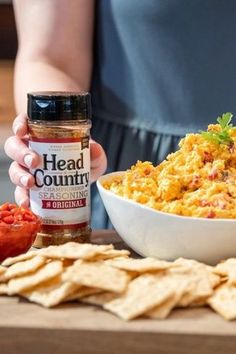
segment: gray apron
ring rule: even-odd
[[[236,24],[235,20],[236,8],[236,0],[97,0],[96,13],[94,59],[94,69],[91,89],[93,100],[93,120],[92,137],[105,148],[108,158],[108,172],[127,169],[138,160],[148,160],[156,164],[163,160],[168,153],[177,150],[179,138],[189,132],[196,132],[200,129],[206,129],[208,124],[215,121],[218,115],[228,111],[236,112]],[[111,227],[109,222],[94,184],[92,190],[92,227],[97,228]]]

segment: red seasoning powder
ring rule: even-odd
[[[35,179],[35,185],[30,191],[30,198],[31,210],[42,218],[42,228],[36,239],[35,246],[42,247],[61,244],[69,241],[82,242],[88,242],[90,235],[90,156],[89,142],[91,123],[91,101],[90,94],[85,92],[79,93],[53,92],[36,92],[28,94],[28,105],[29,147],[40,155],[40,164],[31,171]]]

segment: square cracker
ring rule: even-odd
[[[128,271],[134,271],[140,273],[159,271],[162,271],[167,269],[171,267],[173,263],[148,257],[149,258],[135,259],[132,258],[116,259],[108,261],[109,264],[114,267]]]
[[[131,253],[127,250],[123,250],[109,249],[105,251],[104,251],[97,255],[95,255],[94,260],[101,260],[114,259],[122,257],[127,259],[130,254]]]
[[[217,265],[214,269],[214,272],[222,276],[227,276],[228,278],[229,283],[233,285],[236,285],[236,258],[230,258],[225,261],[218,264]]]
[[[192,259],[190,259],[178,258],[173,264],[173,272],[182,273],[182,274],[191,272],[189,273],[194,274],[201,275],[203,274],[208,277],[210,283],[213,288],[220,284],[221,280],[221,279],[214,271],[214,267],[205,264]]]
[[[220,283],[220,277],[212,272],[212,268],[204,264],[191,259],[187,259],[179,258],[172,264],[174,265],[168,272],[171,274],[179,275],[188,280],[188,287],[178,303],[178,306],[184,307],[204,301],[205,302],[208,297],[212,295],[214,287]]]
[[[47,257],[47,258],[51,258],[62,259],[60,258],[72,259],[76,260],[77,259],[89,260],[101,254],[106,251],[111,250],[113,249],[113,245],[101,245],[85,244],[81,244],[73,242],[68,242],[68,243],[58,246],[54,246],[43,249],[40,253],[41,255]]]
[[[208,270],[209,266],[208,266],[205,264],[192,259],[179,258],[173,262],[173,269],[177,270],[175,271],[177,272],[184,273],[195,272],[193,273],[206,272],[207,274]]]
[[[46,281],[54,278],[59,275],[63,272],[63,268],[62,263],[61,261],[53,261],[49,263],[48,263],[37,271],[35,273],[21,277],[13,279],[11,279],[8,283],[9,293],[10,295],[15,294],[19,294],[40,284]]]
[[[194,303],[204,300],[213,294],[213,289],[210,282],[208,277],[205,275],[190,274],[187,278],[188,280],[188,285],[183,295],[180,299],[177,305],[181,307],[185,307],[189,306]]]
[[[114,313],[120,317],[125,320],[130,320],[143,314],[155,307],[163,303],[174,295],[177,283],[172,281],[167,277],[154,274],[144,274],[131,281],[126,292],[120,297],[112,301],[105,304],[104,309],[108,310]]]
[[[100,293],[91,295],[84,297],[81,299],[79,300],[84,303],[100,306],[104,306],[107,303],[115,299],[119,296],[119,294],[112,292],[102,292]]]
[[[48,308],[53,307],[57,305],[62,302],[77,289],[78,286],[75,284],[67,282],[63,283],[60,274],[59,276],[44,283],[42,283],[30,290],[21,293],[21,296],[25,297],[30,301],[37,303],[43,306]]]
[[[6,268],[0,265],[0,274],[1,276],[4,272],[5,274]]]
[[[71,294],[66,297],[65,300],[66,301],[73,301],[78,300],[78,301],[87,296],[98,294],[102,292],[103,292],[103,290],[96,288],[89,287],[85,286],[78,286],[77,284],[77,289]]]
[[[19,262],[31,259],[32,258],[37,255],[40,251],[40,250],[38,251],[30,251],[28,252],[15,257],[10,257],[6,259],[2,262],[2,266],[7,267]]]
[[[123,271],[110,266],[101,262],[81,262],[79,259],[73,266],[69,267],[63,275],[63,280],[75,283],[79,285],[84,286],[98,288],[104,290],[118,292],[123,292],[127,287],[130,277],[127,273]]]
[[[4,283],[2,284],[0,284],[0,295],[8,295],[8,285]]]
[[[12,265],[8,268],[7,269],[4,275],[4,276],[6,280],[10,280],[10,279],[24,276],[30,274],[34,272],[38,269],[44,264],[46,263],[46,258],[41,256],[36,256],[32,258],[21,262],[16,263]]]
[[[231,286],[226,283],[217,288],[214,294],[209,298],[207,302],[211,307],[213,309],[218,313],[224,318],[227,320],[232,320],[236,319],[236,287]]]
[[[5,282],[6,281],[5,276],[6,268],[0,265],[0,283],[3,282]]]
[[[168,299],[163,303],[146,312],[145,315],[146,316],[149,318],[154,319],[166,319],[172,310],[177,304],[180,298],[181,297],[177,295],[179,294],[174,294],[173,296]]]
[[[163,319],[167,317],[175,306],[177,306],[178,303],[188,287],[188,279],[180,278],[173,276],[173,281],[177,284],[178,284],[172,297],[168,298],[166,301],[159,305],[146,312],[145,315],[150,318],[155,319]]]

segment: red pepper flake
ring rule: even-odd
[[[206,217],[209,218],[215,218],[216,217],[216,213],[214,211],[210,210],[207,215]]]

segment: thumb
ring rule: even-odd
[[[107,166],[107,160],[105,152],[101,145],[97,143],[93,140],[90,141],[91,161],[91,182],[93,182],[97,180],[106,170]]]

